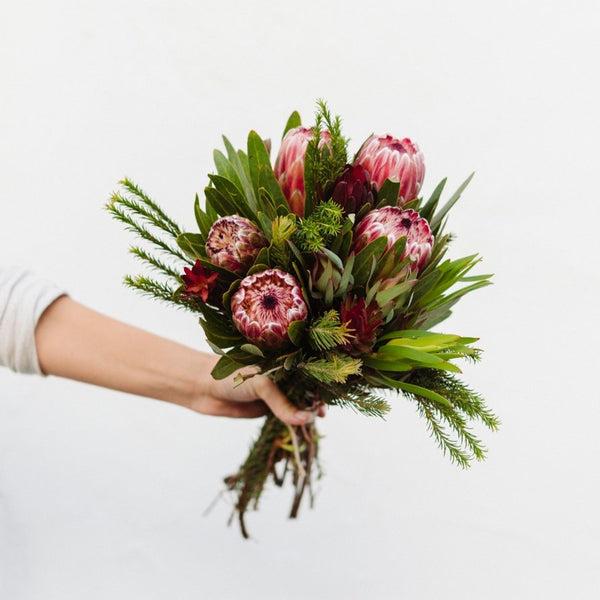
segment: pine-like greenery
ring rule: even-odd
[[[354,386],[344,387],[338,386],[328,388],[329,394],[327,403],[331,405],[350,409],[366,416],[384,418],[386,414],[391,410],[388,401],[375,394],[372,389],[358,385]]]
[[[469,420],[478,420],[492,431],[496,431],[500,424],[499,420],[486,405],[482,397],[463,383],[454,374],[428,369],[421,369],[413,372],[408,380],[413,384],[438,393],[449,401],[448,405],[441,404],[415,393],[404,392],[407,396],[416,401],[418,411],[427,421],[428,429],[444,453],[448,455],[452,461],[464,468],[469,467],[473,460],[479,461],[484,459],[487,451],[480,439],[474,434],[469,424]]]
[[[308,144],[305,156],[305,216],[309,216],[323,198],[324,192],[337,178],[341,174],[348,159],[347,151],[348,139],[343,136],[341,129],[342,124],[339,116],[332,115],[325,101],[318,99],[315,121],[313,128],[313,137]],[[324,129],[330,133],[330,142],[321,144],[321,133]]]
[[[314,379],[325,384],[332,383],[345,383],[349,377],[360,373],[362,364],[362,360],[336,352],[331,352],[326,357],[317,359],[312,358],[304,362],[299,365],[303,371]]]
[[[298,225],[294,238],[299,248],[307,253],[313,253],[321,251],[341,230],[343,214],[342,209],[340,205],[331,200],[319,204],[308,218],[302,219]]]
[[[138,186],[128,179],[124,179],[119,182],[122,190],[113,194],[105,207],[114,219],[124,224],[127,230],[131,231],[161,254],[163,258],[140,246],[132,246],[129,252],[149,268],[165,277],[166,281],[143,275],[132,276],[128,275],[124,278],[124,283],[129,287],[138,291],[144,295],[191,310],[196,310],[193,303],[176,293],[181,281],[181,273],[184,265],[192,264],[176,245],[177,239],[181,234],[179,226]]]
[[[311,345],[315,350],[322,351],[329,350],[338,346],[342,346],[350,342],[353,336],[347,324],[342,324],[337,310],[332,309],[325,313],[311,324],[308,330],[309,341]]]

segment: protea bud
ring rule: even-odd
[[[333,190],[332,199],[343,208],[346,214],[358,213],[362,206],[368,203],[374,205],[376,190],[374,186],[371,182],[370,172],[360,165],[347,165],[335,184]]]
[[[376,340],[377,329],[383,324],[382,312],[374,302],[367,305],[364,298],[347,296],[340,307],[340,321],[348,326],[352,334],[352,339],[345,347],[347,351],[353,354],[361,354],[369,352],[372,348]]]
[[[425,171],[424,156],[416,144],[412,143],[408,137],[401,140],[389,135],[380,136],[372,135],[364,143],[358,153],[355,164],[360,164],[368,171],[375,186],[379,190],[385,181],[389,179],[400,183],[398,201],[398,205],[401,206],[416,198],[423,182]]]
[[[304,216],[305,193],[304,184],[304,160],[307,146],[313,135],[313,129],[301,126],[289,130],[284,137],[274,167],[274,173],[288,202],[291,211],[300,217]],[[330,134],[322,130],[320,144],[327,143],[330,139]]]
[[[265,348],[278,348],[288,340],[288,326],[294,321],[305,320],[308,314],[308,310],[299,285],[294,276],[279,269],[270,269],[246,277],[242,281],[238,289],[233,296],[231,302],[232,318],[238,330],[249,340]]]
[[[218,276],[216,272],[211,273],[205,269],[198,259],[191,269],[184,267],[184,273],[182,276],[184,287],[183,294],[187,296],[193,296],[200,297],[203,302],[207,302],[210,293],[216,284]]]
[[[207,255],[211,263],[225,268],[238,274],[242,274],[250,267],[261,248],[267,245],[267,240],[254,223],[243,217],[235,215],[221,217],[214,222],[208,234],[205,247]]]
[[[362,219],[355,230],[353,251],[357,253],[373,240],[383,236],[387,238],[386,250],[390,250],[399,238],[406,238],[406,244],[402,258],[408,256],[411,261],[411,270],[418,271],[425,265],[431,255],[434,239],[427,220],[419,216],[417,212],[411,209],[403,210],[397,207],[387,207],[371,211]]]
[[[348,288],[352,283],[351,266],[346,275],[344,265],[338,256],[327,250],[323,252],[318,252],[315,256],[315,261],[310,274],[310,284],[313,295],[324,300],[326,305],[331,305],[334,297],[344,296]]]

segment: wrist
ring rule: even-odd
[[[194,407],[201,399],[211,396],[211,390],[212,378],[210,373],[216,361],[216,358],[203,352],[193,351],[193,353],[185,363],[181,365],[181,372],[177,380],[170,396],[167,400],[185,407],[190,408]]]

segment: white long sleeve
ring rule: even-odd
[[[47,307],[66,292],[51,283],[38,277],[27,271],[15,268],[5,269],[0,268],[0,366],[5,366],[20,373],[42,374],[39,365],[34,336],[36,326],[39,319]]]

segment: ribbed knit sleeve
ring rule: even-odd
[[[6,269],[0,268],[0,366],[5,366],[19,373],[42,374],[38,360],[34,335],[37,322],[47,307],[65,292],[53,284],[40,278],[25,270],[13,268]]]

